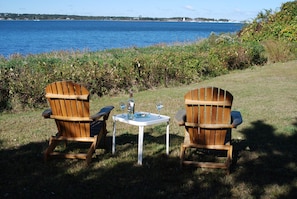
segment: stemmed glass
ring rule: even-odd
[[[160,110],[164,107],[162,103],[163,102],[158,102],[156,103],[156,107],[157,109],[159,114],[158,116],[160,119]]]
[[[120,108],[123,112],[125,110],[126,106],[125,102],[122,101],[118,104],[120,105]],[[125,117],[124,113],[122,113],[122,117]]]

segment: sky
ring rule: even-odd
[[[151,17],[163,17],[167,18],[174,17],[185,17],[196,18],[200,17],[205,18],[221,19],[240,20],[251,20],[255,18],[259,12],[266,10],[278,11],[283,3],[290,1],[288,0],[0,0],[0,13],[36,14],[63,14],[72,15],[95,16],[106,16]]]

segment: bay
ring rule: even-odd
[[[44,53],[63,50],[72,51],[81,51],[85,50],[90,51],[95,51],[116,48],[143,47],[160,44],[166,44],[170,45],[175,43],[186,42],[193,42],[208,37],[212,33],[218,34],[225,33],[234,33],[238,31],[242,28],[243,24],[239,23],[223,23],[205,22],[201,23],[195,22],[163,22],[141,21],[72,21],[67,20],[63,21],[0,21],[0,55],[7,57],[13,54],[19,54],[24,55]]]

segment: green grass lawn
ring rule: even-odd
[[[46,120],[41,117],[42,110],[35,110],[10,114],[0,114],[0,198],[139,198],[296,198],[297,194],[297,95],[297,60],[286,63],[279,63],[246,69],[190,85],[173,88],[160,88],[133,94],[136,101],[136,111],[143,111],[156,112],[154,103],[161,99],[164,105],[161,113],[171,117],[170,130],[170,156],[165,155],[165,125],[150,126],[145,128],[143,167],[137,165],[137,138],[138,128],[119,123],[117,123],[117,151],[115,155],[111,155],[112,119],[108,120],[108,134],[105,145],[102,144],[96,152],[96,156],[89,167],[85,167],[85,162],[81,160],[52,160],[47,163],[43,163],[43,151],[47,147],[49,137],[57,132],[54,120]],[[180,169],[179,164],[179,148],[183,138],[184,129],[176,125],[173,120],[175,113],[184,107],[183,96],[188,90],[205,86],[214,86],[223,88],[231,92],[234,96],[233,109],[241,112],[244,122],[238,128],[233,130],[232,135],[234,150],[234,162],[231,173],[228,177],[223,170],[213,170],[188,167]],[[115,105],[112,115],[120,113],[119,102],[128,99],[128,95],[122,95],[99,98],[94,96],[91,101],[92,114],[105,105]]]

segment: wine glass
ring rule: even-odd
[[[126,103],[122,101],[118,104],[120,105],[120,109],[123,111],[124,111],[126,107]],[[125,117],[124,113],[122,113],[122,117]]]
[[[158,102],[156,103],[156,107],[157,109],[159,114],[158,116],[160,119],[160,110],[164,107],[162,103],[163,102]]]

